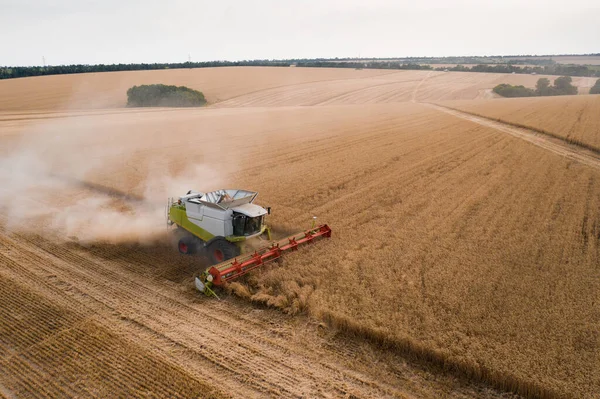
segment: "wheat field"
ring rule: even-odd
[[[251,281],[258,289],[253,299],[294,311],[305,310],[336,325],[382,340],[390,340],[411,351],[423,351],[475,376],[480,375],[534,396],[574,393],[591,398],[599,388],[590,364],[598,364],[598,275],[600,230],[598,169],[592,169],[483,128],[426,113],[416,121],[393,131],[370,129],[368,150],[359,144],[342,145],[343,151],[329,150],[326,165],[305,154],[311,188],[308,194],[303,179],[277,185],[301,208],[281,217],[293,225],[307,219],[311,211],[332,224],[336,238],[332,244],[320,247],[307,256],[299,256],[285,266],[257,274]],[[318,172],[327,165],[345,165],[328,169],[327,175]]]
[[[504,99],[492,102],[450,102],[446,105],[487,117],[535,129],[564,139],[570,142],[591,147],[595,149],[600,149],[600,95],[595,95],[549,98],[529,98],[515,99],[511,101]]]
[[[9,371],[0,376],[0,394],[9,397],[103,396],[106,391],[129,397],[432,397],[594,397],[600,389],[600,312],[597,305],[600,288],[600,160],[576,142],[547,142],[538,130],[548,130],[557,136],[569,133],[583,143],[596,143],[593,114],[597,95],[541,99],[493,99],[487,93],[499,82],[535,84],[536,76],[408,71],[404,72],[289,68],[224,68],[218,69],[62,76],[0,82],[0,154],[2,158],[0,222],[0,313],[0,367]],[[192,276],[204,268],[200,261],[180,255],[165,235],[164,200],[192,189],[207,191],[223,187],[241,187],[261,192],[257,202],[274,209],[269,221],[277,237],[309,227],[313,216],[333,227],[333,237],[229,286],[220,302],[198,296],[192,289]],[[123,87],[156,81],[204,89],[212,106],[200,109],[123,109]],[[584,157],[565,156],[560,147]],[[77,103],[74,91],[87,94]]]
[[[93,109],[121,108],[126,105],[126,90],[134,85],[160,83],[174,85],[182,85],[202,91],[210,103],[226,107],[343,104],[354,104],[410,101],[418,85],[418,99],[424,101],[484,98],[491,95],[491,88],[500,83],[521,84],[532,88],[540,77],[555,78],[550,76],[462,73],[458,72],[363,70],[322,68],[224,67],[215,68],[97,73],[47,76],[5,80],[1,82],[0,111],[10,111],[14,113],[49,111],[77,111]],[[593,85],[591,78],[574,77],[573,82],[582,92]]]

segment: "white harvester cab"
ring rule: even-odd
[[[168,205],[167,222],[171,225],[175,224],[181,230],[178,245],[180,252],[186,254],[194,254],[203,248],[211,262],[218,263],[236,256],[240,254],[242,245],[246,240],[266,234],[270,241],[270,230],[265,221],[265,216],[270,213],[270,208],[264,208],[253,203],[257,196],[258,192],[236,189],[223,189],[207,193],[191,191],[175,200],[171,198]]]

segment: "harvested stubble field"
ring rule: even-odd
[[[122,396],[346,397],[509,397],[501,391],[516,391],[528,397],[593,397],[600,389],[600,267],[600,161],[578,162],[547,149],[543,138],[526,142],[527,130],[513,135],[475,118],[417,102],[479,98],[499,81],[529,79],[532,86],[539,76],[452,73],[351,71],[274,69],[272,83],[267,68],[230,68],[217,71],[181,71],[183,80],[200,82],[212,73],[212,108],[191,110],[88,109],[98,105],[91,93],[86,104],[69,104],[67,93],[51,102],[55,86],[19,97],[18,85],[27,88],[27,78],[1,91],[0,104],[24,103],[23,110],[5,111],[0,116],[2,168],[0,254],[1,291],[0,360],[0,394],[8,397],[103,396],[107,391]],[[164,236],[163,199],[191,188],[209,190],[225,186],[250,188],[260,192],[260,203],[274,207],[271,222],[279,236],[308,226],[313,215],[333,226],[334,238],[299,252],[231,287],[244,301],[228,295],[220,302],[198,297],[191,287],[192,275],[201,268],[197,261],[179,255]],[[263,82],[249,80],[243,89],[232,89],[235,78],[261,70]],[[109,90],[100,95],[102,106],[119,107],[122,93]],[[130,72],[104,87],[130,86],[143,80]],[[479,99],[480,103],[510,108],[512,101]],[[116,74],[90,75],[90,79],[113,79]],[[165,83],[179,84],[175,70]],[[255,306],[263,302],[284,312]],[[579,101],[580,97],[542,100]],[[71,77],[85,83],[85,75]]]

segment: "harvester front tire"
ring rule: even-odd
[[[222,262],[233,258],[239,255],[240,252],[238,247],[224,239],[218,239],[211,242],[206,248],[209,261],[213,264],[221,263]]]
[[[183,254],[188,255],[192,255],[196,253],[197,251],[197,245],[196,240],[192,237],[182,237],[178,242],[178,248],[180,253]]]

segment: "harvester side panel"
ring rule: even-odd
[[[203,229],[196,224],[189,220],[185,208],[181,207],[174,206],[169,209],[169,217],[171,221],[180,227],[186,230],[206,242],[215,237],[214,235]]]

